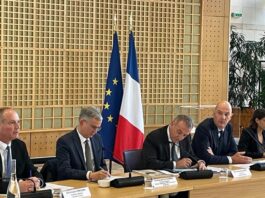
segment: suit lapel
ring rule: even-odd
[[[79,157],[81,160],[82,164],[85,168],[86,169],[85,159],[84,158],[83,151],[81,146],[82,142],[81,142],[77,132],[76,129],[73,137],[73,144],[74,144],[77,151],[77,153]]]
[[[165,126],[163,130],[163,132],[161,138],[164,143],[165,141],[165,144],[161,144],[161,145],[165,145],[165,149],[164,147],[166,153],[166,157],[169,161],[170,159],[170,155],[169,142],[169,138],[167,132],[167,127],[169,126]]]
[[[3,169],[2,164],[2,158],[0,154],[0,171],[1,169],[0,173],[0,178],[2,178],[2,174],[3,170],[2,169]]]

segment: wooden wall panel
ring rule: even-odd
[[[31,141],[30,145],[31,153],[31,157],[51,156],[55,156],[56,146],[56,142],[60,136],[61,137],[64,134],[68,132],[69,131],[61,132],[63,131],[57,132],[55,132],[51,131],[53,132],[37,133],[31,133]]]
[[[222,99],[227,99],[228,50],[229,32],[229,10],[230,0],[177,0],[157,1],[135,0],[132,1],[114,0],[61,1],[57,0],[51,2],[36,0],[28,2],[1,0],[1,42],[0,69],[1,75],[0,106],[14,106],[21,117],[21,139],[25,140],[32,157],[55,155],[55,141],[64,133],[75,127],[79,111],[82,106],[93,105],[101,108],[104,96],[106,75],[108,70],[109,58],[112,46],[113,22],[113,15],[117,10],[119,40],[122,68],[124,73],[127,59],[129,24],[130,13],[133,13],[133,25],[138,61],[144,110],[144,116],[146,133],[154,129],[169,123],[172,118],[181,112],[190,115],[196,123],[212,113],[211,109],[198,109],[193,106],[212,105]],[[193,107],[177,112],[177,107],[188,104]],[[18,7],[24,8],[17,11]]]
[[[201,81],[200,85],[201,91],[200,96],[201,96],[200,100],[202,105],[214,105],[221,100],[228,100],[228,63],[229,29],[229,13],[230,1],[216,0],[202,0],[202,42],[201,63]],[[199,119],[203,119],[202,117]]]

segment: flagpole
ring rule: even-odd
[[[119,162],[119,163],[124,164],[123,154],[125,150],[141,149],[143,145],[144,136],[144,132],[143,111],[142,106],[140,86],[140,82],[137,64],[137,59],[132,27],[132,13],[128,21],[130,30],[129,39],[129,45],[127,63],[124,92],[121,105],[119,118],[118,122],[114,148],[113,158]]]
[[[130,15],[129,24],[129,29],[131,33],[132,30],[132,12]]]
[[[115,14],[113,19],[114,27],[114,32],[118,31],[117,30],[117,15]]]
[[[113,18],[113,29],[115,33],[117,30],[117,15],[115,14]],[[112,159],[109,159],[109,170],[108,168],[110,175],[112,172]]]

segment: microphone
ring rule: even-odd
[[[131,173],[132,171],[129,165],[127,163],[127,167],[129,171],[129,176],[126,178],[121,178],[115,179],[110,182],[110,186],[118,188],[131,186],[135,186],[144,184],[144,177],[142,176],[138,176],[132,177]]]

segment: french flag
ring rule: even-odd
[[[123,151],[128,150],[137,149],[141,149],[143,144],[144,136],[144,130],[143,111],[141,99],[140,83],[139,79],[136,53],[134,41],[133,33],[131,30],[129,38],[129,50],[128,57],[126,74],[125,85],[119,117],[117,129],[113,156],[116,160],[122,164],[124,163],[123,156]]]

